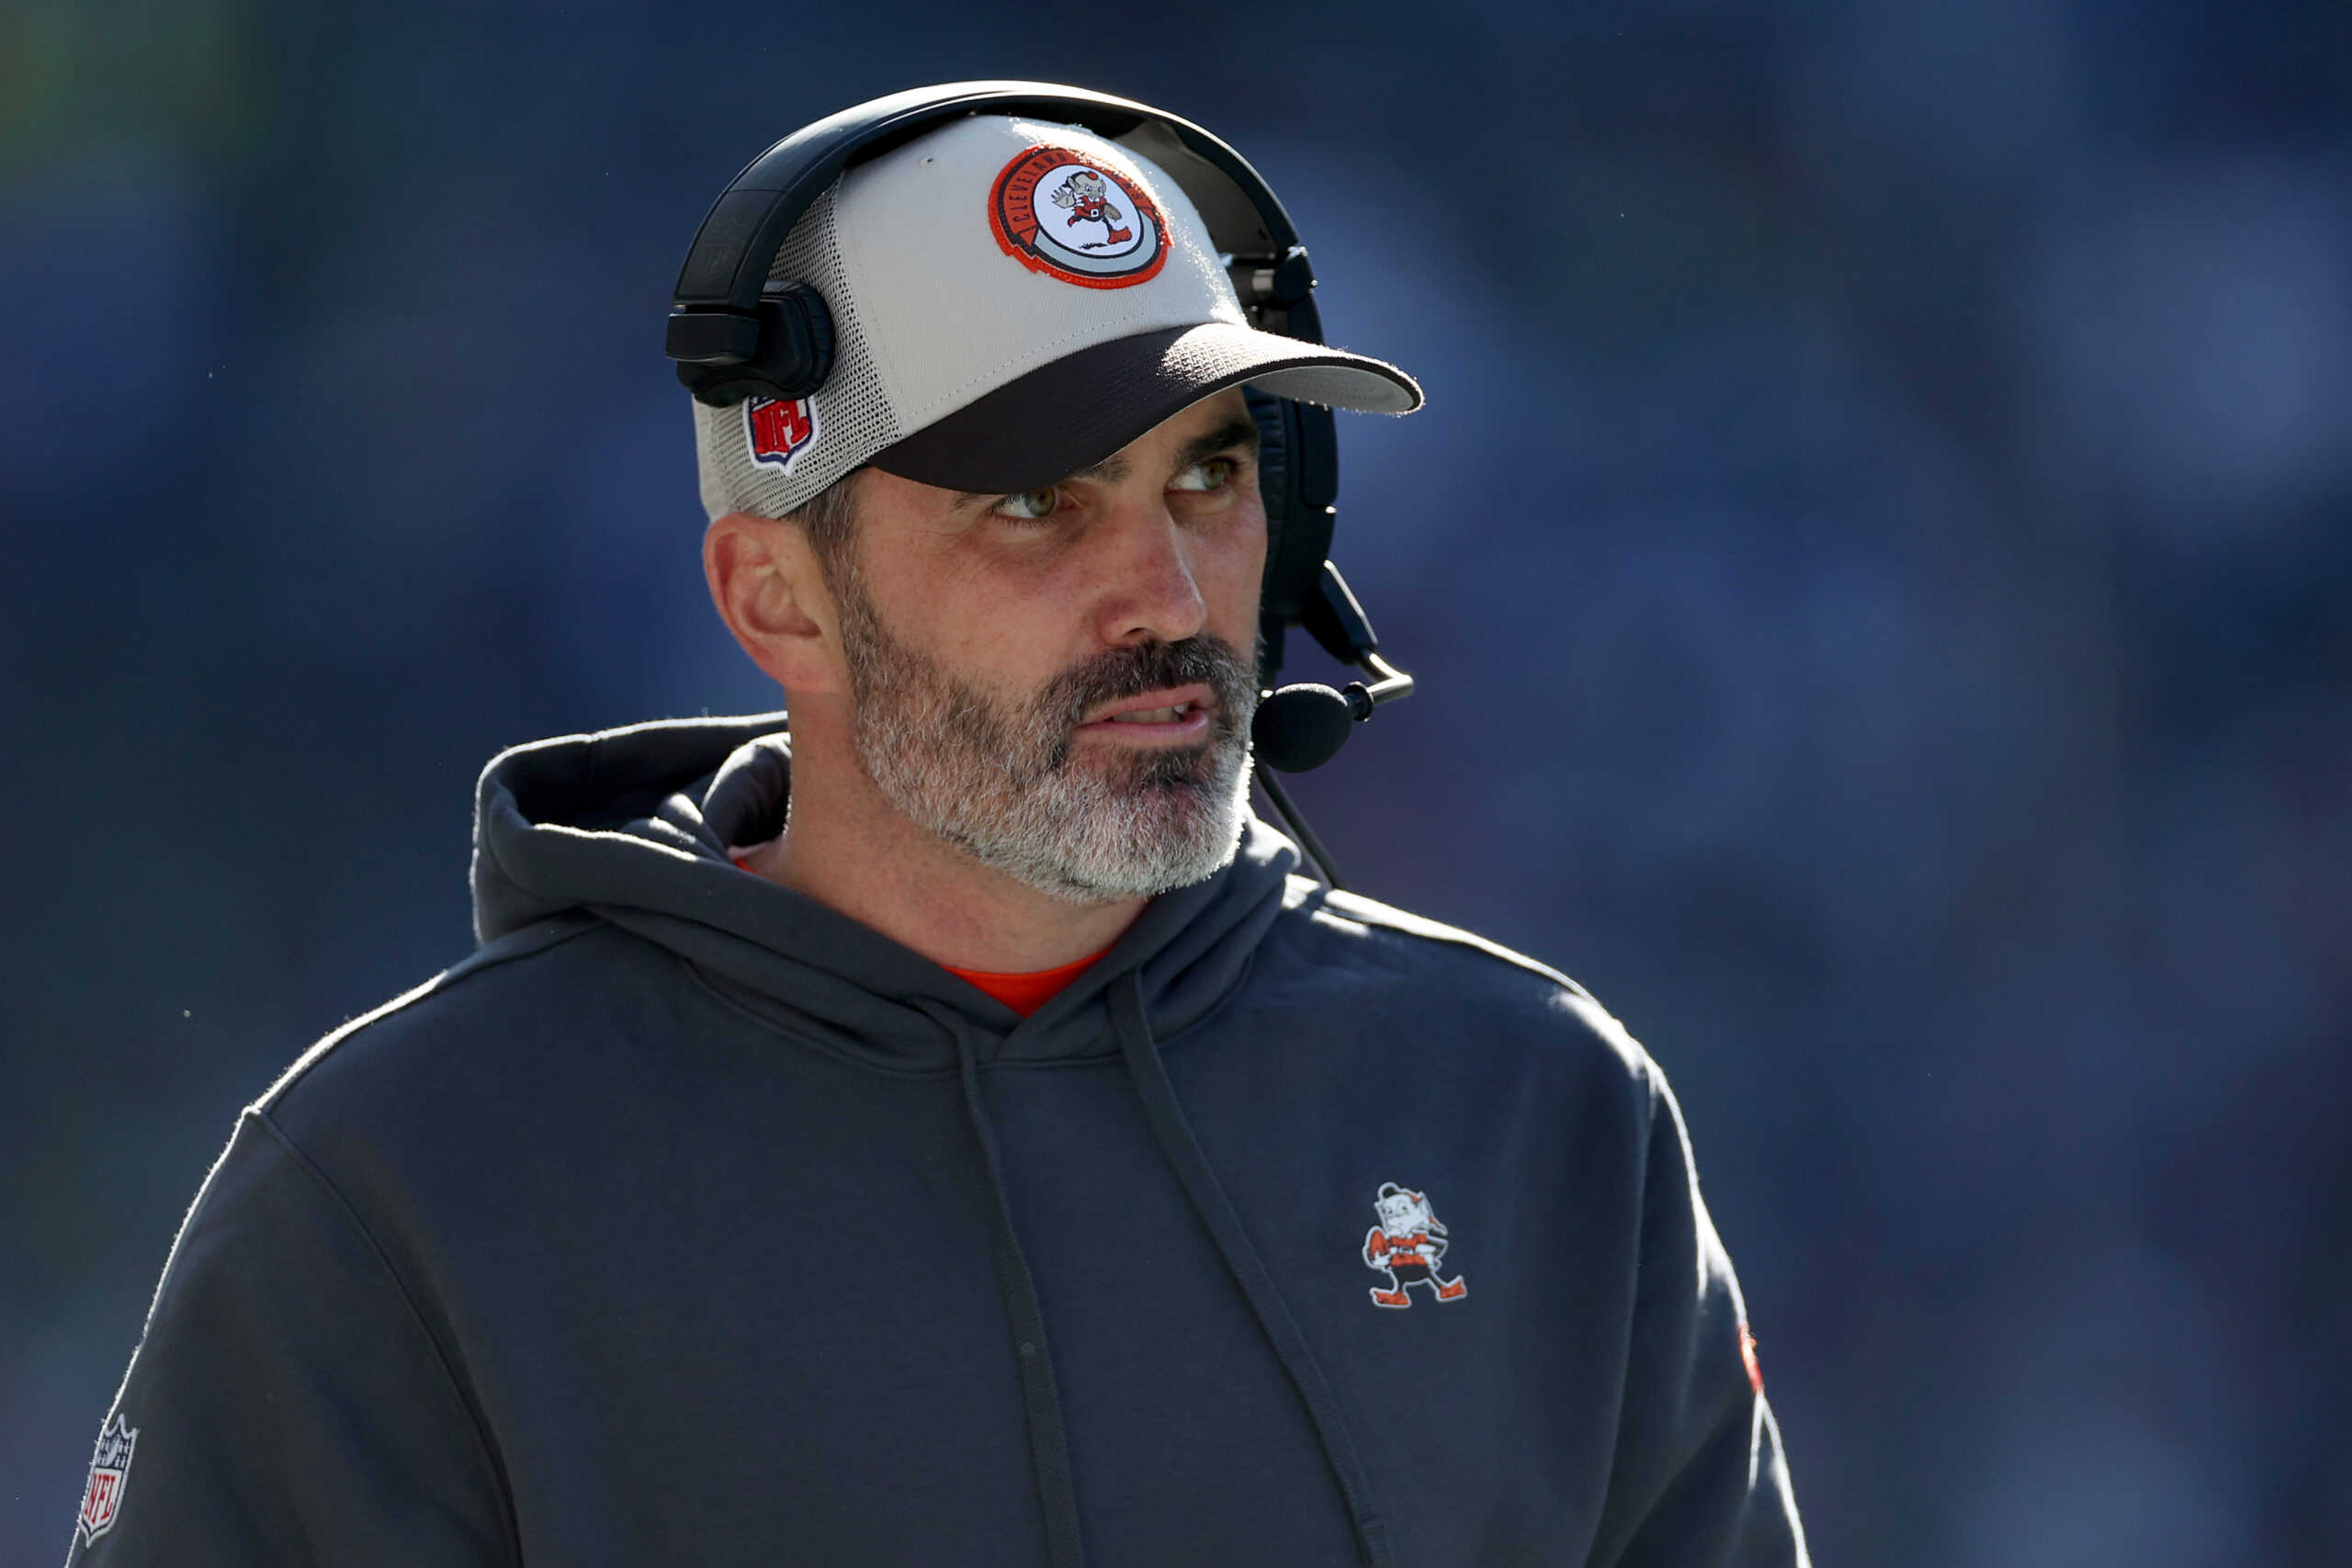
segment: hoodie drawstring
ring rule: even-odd
[[[1295,1386],[1314,1427],[1351,1518],[1366,1568],[1390,1568],[1385,1526],[1369,1506],[1369,1488],[1362,1464],[1330,1387],[1202,1152],[1177,1100],[1145,1017],[1140,970],[1114,984],[1108,998],[1125,1061],[1157,1140]],[[967,1055],[967,1084],[972,1071]]]
[[[980,1149],[990,1190],[993,1258],[1002,1301],[1012,1331],[1024,1405],[1030,1448],[1051,1568],[1082,1568],[1083,1553],[1067,1440],[1043,1319],[1034,1283],[1015,1231],[1002,1179],[998,1145],[981,1097],[977,1057],[969,1031],[951,1024],[956,1039],[967,1110]]]

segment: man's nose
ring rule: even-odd
[[[1205,629],[1208,610],[1194,572],[1192,539],[1175,521],[1163,499],[1155,497],[1116,509],[1108,530],[1109,553],[1098,611],[1098,632],[1112,646],[1128,646],[1151,640],[1175,642]]]

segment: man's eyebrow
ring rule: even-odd
[[[1236,418],[1188,444],[1178,454],[1174,469],[1180,471],[1209,457],[1238,448],[1246,448],[1254,458],[1261,444],[1260,429],[1253,419]]]
[[[1131,466],[1123,457],[1114,454],[1100,462],[1072,472],[1055,481],[1055,486],[1075,480],[1102,479],[1114,483],[1122,482],[1128,475]],[[980,502],[991,502],[1001,499],[1004,492],[967,491],[959,493],[956,505],[960,509]],[[1187,462],[1199,459],[1188,457]]]
[[[1192,441],[1179,451],[1173,467],[1177,473],[1204,459],[1238,448],[1246,448],[1254,458],[1261,445],[1261,434],[1254,420],[1238,417]],[[1125,457],[1115,453],[1102,461],[1069,474],[1056,483],[1098,479],[1116,483],[1127,479],[1132,467]],[[960,491],[956,503],[957,508],[1001,499],[1001,491]]]

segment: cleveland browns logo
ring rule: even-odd
[[[1166,260],[1166,220],[1139,182],[1065,148],[1037,145],[1009,163],[995,180],[989,197],[989,225],[1001,249],[1032,270],[1085,287],[1109,288],[1141,284],[1158,274]]]
[[[1405,1309],[1412,1305],[1408,1289],[1415,1284],[1429,1286],[1435,1302],[1455,1302],[1467,1296],[1466,1281],[1459,1276],[1443,1279],[1439,1267],[1450,1244],[1448,1228],[1437,1220],[1425,1195],[1387,1181],[1379,1187],[1374,1206],[1380,1223],[1368,1233],[1362,1254],[1366,1266],[1387,1276],[1387,1286],[1370,1289],[1372,1303],[1382,1308]]]

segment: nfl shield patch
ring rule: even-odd
[[[93,1542],[117,1521],[138,1431],[128,1427],[124,1416],[119,1411],[103,1429],[96,1448],[76,1528],[85,1543]]]
[[[754,397],[744,402],[745,433],[751,458],[756,464],[787,473],[819,432],[818,420],[812,399],[780,400]]]

